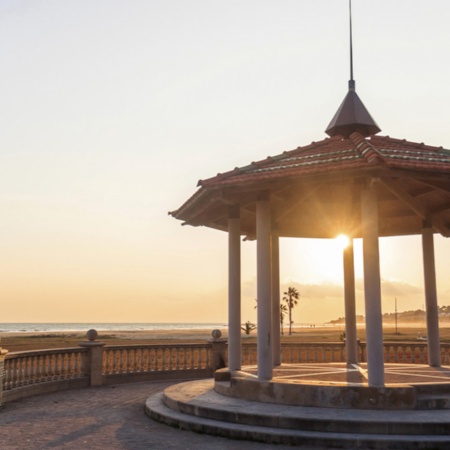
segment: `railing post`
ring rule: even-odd
[[[216,329],[211,332],[212,337],[209,341],[211,344],[211,367],[214,372],[219,369],[226,367],[226,357],[225,353],[227,340],[223,338],[221,338],[222,334],[220,330]]]
[[[7,350],[3,349],[0,346],[0,407],[3,406],[2,397],[3,389],[3,385],[5,377],[4,362],[5,357],[8,352]]]
[[[88,351],[87,366],[86,371],[88,374],[90,381],[90,386],[98,386],[102,385],[103,381],[102,368],[103,347],[105,344],[101,342],[94,342],[98,335],[97,331],[91,328],[86,334],[87,339],[88,337],[88,342],[83,342],[79,343],[80,347],[88,348],[89,352]]]

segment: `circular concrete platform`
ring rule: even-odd
[[[215,390],[220,394],[242,399],[270,403],[327,408],[344,408],[394,410],[432,409],[443,409],[450,408],[450,367],[435,368],[424,365],[398,364],[385,364],[385,386],[379,387],[369,386],[367,380],[367,368],[366,364],[356,365],[347,365],[343,363],[325,363],[323,364],[296,364],[282,365],[274,369],[273,377],[270,381],[258,380],[256,366],[247,366],[241,371],[229,372],[225,369],[215,373]]]
[[[321,448],[364,448],[424,450],[448,450],[450,446],[450,409],[436,410],[366,410],[294,406],[252,401],[221,395],[215,390],[214,385],[227,383],[210,380],[203,380],[174,385],[166,389],[164,393],[148,398],[145,407],[147,415],[156,420],[179,428],[231,438],[300,446],[309,445]]]

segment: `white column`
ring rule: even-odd
[[[278,367],[281,363],[281,343],[280,312],[280,280],[279,257],[279,237],[277,233],[273,232],[272,235],[272,305],[272,333],[273,355],[273,365]]]
[[[433,232],[431,227],[425,227],[422,231],[423,261],[424,269],[424,281],[426,305],[427,332],[428,340],[428,351],[429,365],[435,367],[441,367],[440,341],[439,332],[438,307],[436,281],[435,266],[434,245]]]
[[[355,294],[354,258],[353,239],[349,237],[349,245],[344,249],[343,256],[344,278],[345,313],[346,352],[346,359],[348,364],[358,364],[358,358],[357,334],[356,319]]]
[[[234,206],[230,208],[228,224],[228,249],[229,253],[228,262],[228,358],[228,366],[230,371],[241,370],[241,272],[240,223],[239,206]]]
[[[369,386],[384,386],[384,369],[382,323],[381,298],[380,266],[379,261],[378,224],[378,215],[377,194],[375,188],[372,187],[361,191],[361,211],[363,246],[364,281],[365,299],[366,331],[367,350],[368,378]]]
[[[271,217],[269,196],[266,194],[258,197],[256,208],[256,225],[257,247],[257,297],[258,301],[257,316],[257,343],[258,365],[258,378],[264,380],[271,380],[273,372],[272,345],[271,338],[272,323],[271,284]]]

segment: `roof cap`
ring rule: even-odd
[[[352,78],[349,82],[349,88],[348,92],[336,113],[325,131],[331,137],[339,135],[348,138],[352,132],[358,132],[365,137],[375,134],[381,131],[355,91],[355,82]]]

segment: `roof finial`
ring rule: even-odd
[[[354,132],[358,132],[366,137],[377,133],[381,130],[373,119],[356,93],[355,88],[355,82],[353,78],[353,53],[352,30],[352,19],[351,0],[349,0],[349,20],[350,42],[350,71],[349,90],[344,100],[325,131],[330,136],[340,136],[347,138]]]
[[[349,89],[354,90],[355,90],[355,82],[353,78],[353,49],[352,28],[352,13],[351,0],[349,0],[349,21],[350,41],[350,72]]]

